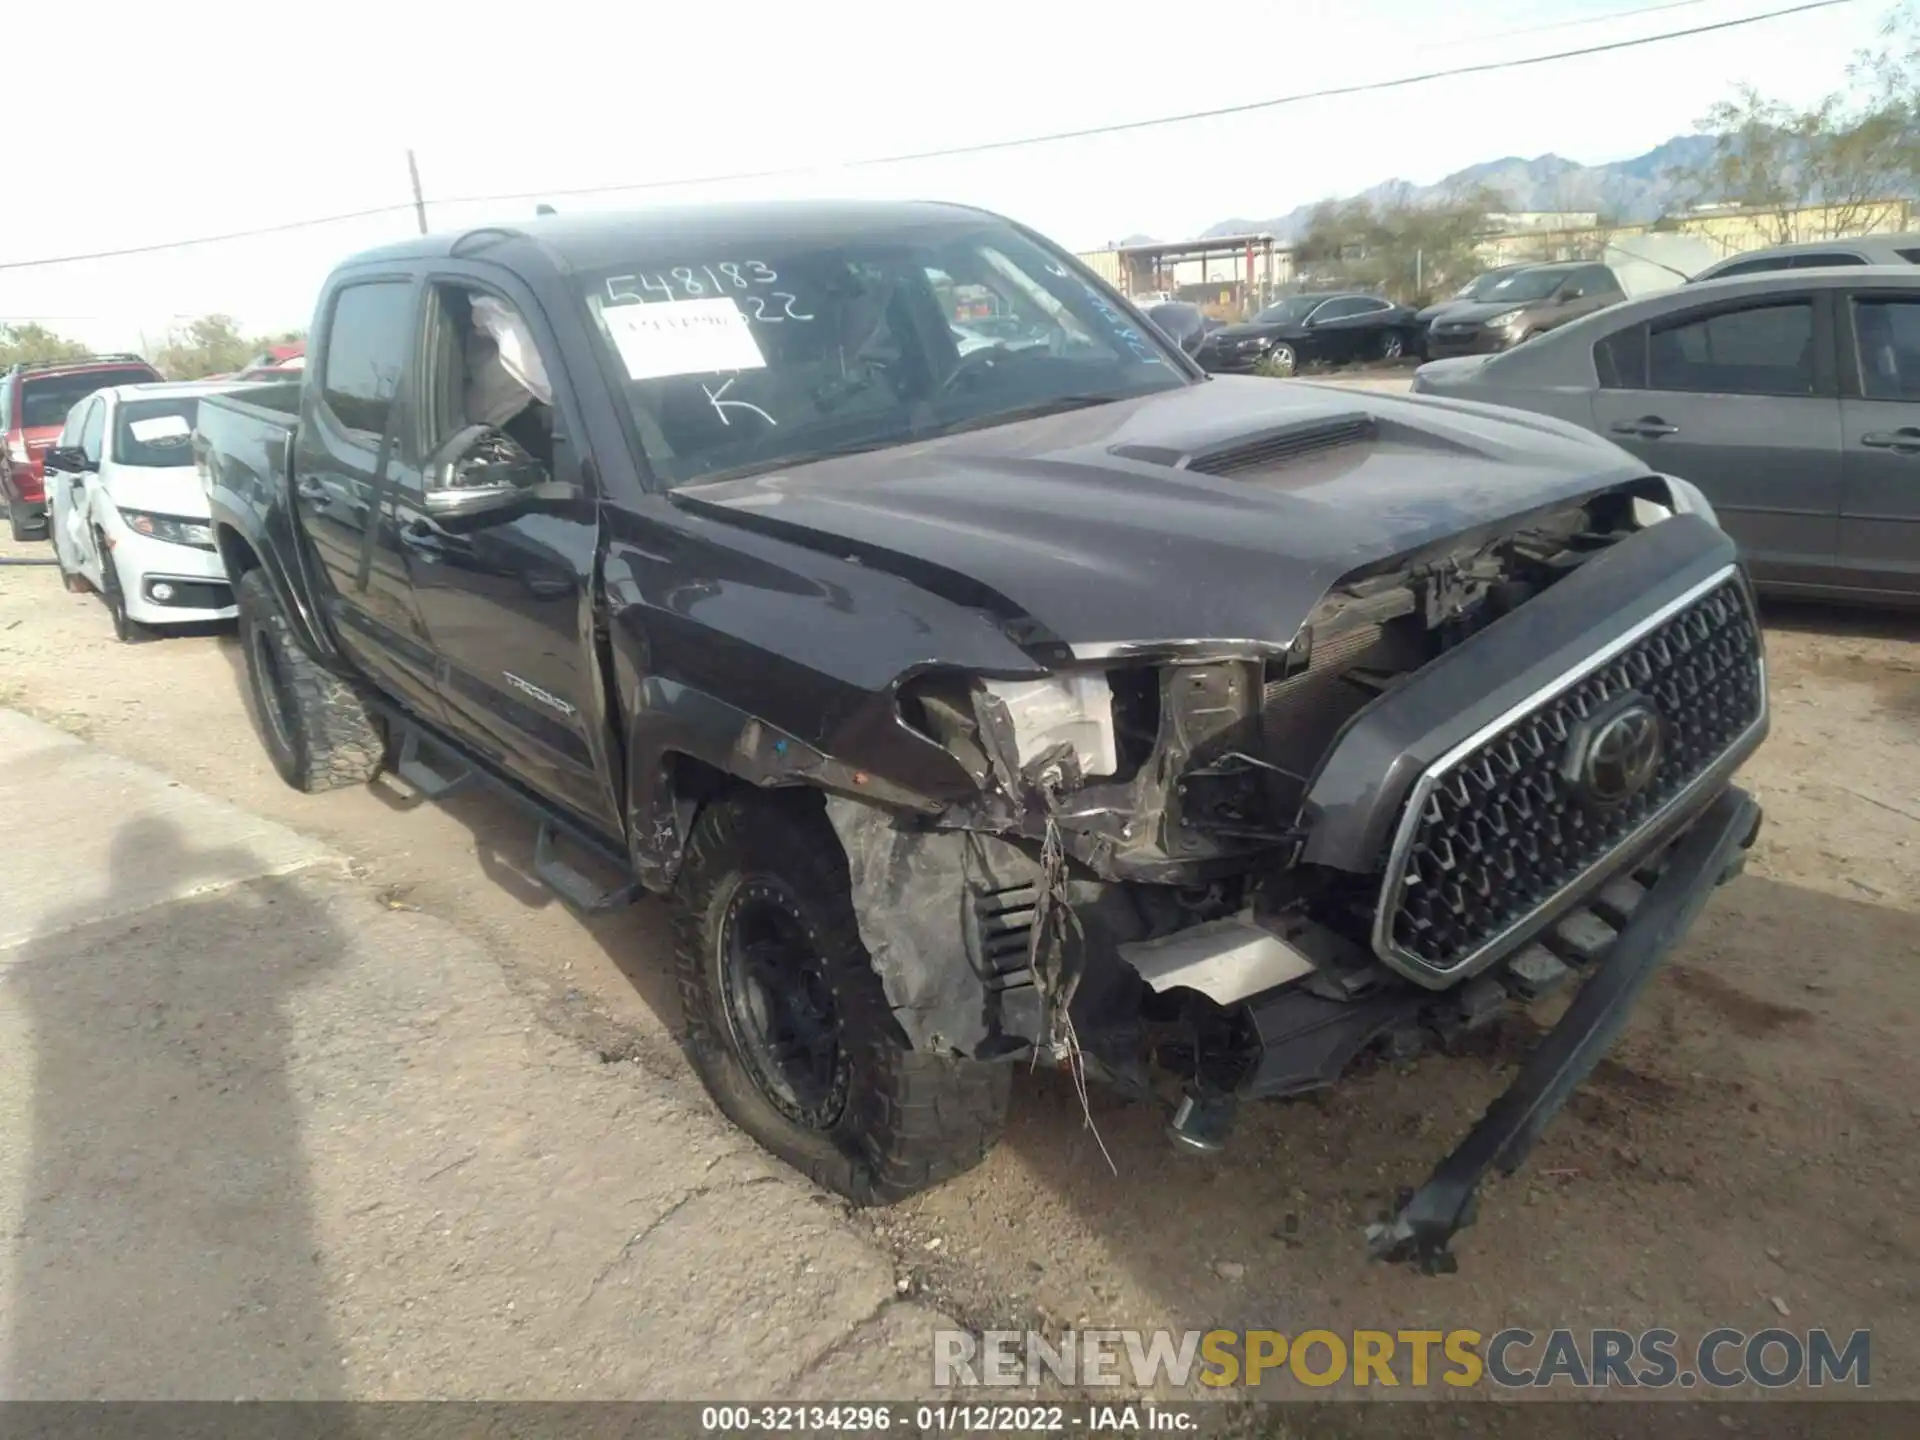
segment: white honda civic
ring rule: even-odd
[[[156,627],[232,619],[236,614],[233,593],[213,538],[205,494],[195,466],[192,439],[199,397],[236,387],[202,382],[128,385],[98,391],[75,405],[55,446],[45,456],[45,485],[50,537],[64,583],[70,591],[96,590],[107,604],[118,638],[129,643],[147,638]]]

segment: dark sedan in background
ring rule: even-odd
[[[1425,336],[1425,354],[1431,358],[1498,352],[1625,299],[1625,291],[1608,265],[1578,263],[1530,265],[1501,278],[1474,301],[1455,306],[1432,322]]]
[[[1485,299],[1492,288],[1517,271],[1528,267],[1524,264],[1517,263],[1495,267],[1482,273],[1447,299],[1435,302],[1420,310],[1416,316],[1423,339],[1427,328],[1436,319],[1459,308]]]
[[[1920,268],[1909,265],[1785,271],[1692,284],[1614,306],[1505,354],[1429,362],[1414,374],[1414,393],[1525,409],[1566,420],[1614,440],[1655,469],[1697,486],[1743,550],[1758,584],[1768,591],[1830,599],[1870,599],[1920,605]]]
[[[1205,369],[1217,373],[1248,373],[1263,365],[1274,374],[1289,375],[1309,363],[1340,364],[1363,360],[1396,360],[1411,350],[1420,330],[1413,310],[1377,296],[1354,293],[1296,295],[1269,305],[1247,322],[1222,326],[1204,339],[1194,356]]]

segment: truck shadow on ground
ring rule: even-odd
[[[67,910],[39,917],[43,937],[0,957],[3,1003],[30,1032],[31,1059],[20,1073],[32,1119],[14,1230],[4,1389],[9,1398],[342,1398],[342,1355],[330,1326],[302,1137],[306,1109],[290,1075],[288,1006],[339,962],[344,944],[325,914],[288,881],[267,879],[125,919],[91,924],[101,900],[76,894]],[[231,874],[227,852],[199,849],[166,820],[142,818],[124,825],[114,837],[107,890],[156,862],[185,873]]]

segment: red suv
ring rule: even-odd
[[[46,530],[43,466],[44,453],[56,440],[72,407],[96,391],[111,386],[159,382],[164,378],[150,365],[134,355],[108,355],[40,365],[16,365],[0,379],[0,500],[5,500],[12,539],[25,540],[44,537]]]

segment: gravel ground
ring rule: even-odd
[[[982,1169],[910,1204],[863,1217],[920,1296],[975,1325],[1330,1328],[1668,1326],[1688,1336],[1719,1325],[1871,1328],[1876,1394],[1920,1397],[1911,1357],[1920,1341],[1920,1154],[1914,1143],[1920,1098],[1920,771],[1913,763],[1920,710],[1920,619],[1794,608],[1768,613],[1774,735],[1744,774],[1769,816],[1746,876],[1716,896],[1698,929],[1656,981],[1622,1042],[1516,1178],[1488,1187],[1455,1276],[1433,1280],[1366,1262],[1360,1232],[1400,1184],[1416,1183],[1497,1091],[1534,1031],[1517,1021],[1473,1054],[1367,1070],[1323,1098],[1249,1108],[1223,1158],[1192,1161],[1167,1146],[1159,1114],[1096,1095],[1093,1116],[1115,1168],[1108,1169],[1066,1085],[1049,1073],[1022,1077],[1006,1142]],[[51,570],[0,570],[0,704],[15,706],[336,846],[390,902],[444,918],[481,945],[555,1033],[608,1055],[643,1054],[655,1072],[695,1086],[671,1041],[676,1018],[663,964],[665,929],[656,906],[583,925],[528,878],[528,827],[486,796],[403,812],[370,791],[302,798],[279,784],[246,726],[235,683],[239,654],[219,633],[117,647],[96,599],[62,593]]]

